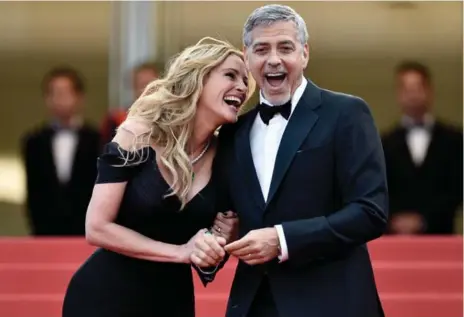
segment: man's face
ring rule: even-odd
[[[45,101],[47,106],[54,116],[64,120],[67,120],[71,118],[79,112],[82,102],[83,96],[75,90],[73,83],[69,78],[65,77],[56,77],[50,81],[47,92],[45,96]]]
[[[151,69],[142,69],[140,70],[134,74],[133,88],[134,90],[135,98],[138,98],[143,92],[148,84],[158,78],[158,74],[156,73]]]
[[[431,90],[428,84],[420,73],[413,71],[398,74],[397,81],[397,99],[403,113],[412,117],[419,117],[424,115],[428,110],[431,99]]]
[[[304,70],[307,65],[309,57],[308,44],[302,45],[298,39],[298,31],[294,22],[290,21],[283,21],[267,25],[258,26],[251,32],[252,40],[250,47],[245,48],[245,53],[246,63],[248,68],[261,89],[264,96],[268,101],[275,105],[283,104],[289,100],[301,82]]]

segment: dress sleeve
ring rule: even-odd
[[[122,148],[115,142],[109,142],[104,146],[102,154],[98,157],[97,162],[98,176],[97,174],[96,184],[126,182],[146,163],[153,159],[153,150],[149,146],[141,148],[135,151],[127,151]]]

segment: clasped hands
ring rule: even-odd
[[[216,219],[211,231],[202,229],[191,239],[193,248],[190,257],[190,261],[198,267],[204,268],[216,266],[224,259],[226,252],[236,257],[249,265],[255,265],[264,263],[273,259],[279,255],[279,241],[277,231],[274,227],[253,230],[237,241],[238,233],[238,219],[233,212],[229,212],[224,215],[219,213]]]

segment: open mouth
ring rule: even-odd
[[[244,98],[240,98],[236,96],[225,96],[224,98],[224,102],[236,111],[238,111],[244,101]]]
[[[269,73],[265,75],[266,80],[272,88],[273,87],[278,87],[285,81],[287,74],[282,72],[278,72],[280,73]]]

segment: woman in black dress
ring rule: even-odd
[[[216,147],[214,133],[220,125],[236,121],[239,108],[249,96],[247,73],[241,52],[226,43],[211,39],[204,40],[185,50],[172,62],[165,77],[149,84],[143,94],[132,106],[126,120],[120,127],[113,141],[106,145],[104,152],[98,160],[98,175],[92,198],[88,208],[86,224],[86,238],[92,244],[100,247],[79,269],[70,281],[63,305],[63,317],[190,317],[195,315],[194,294],[190,257],[195,243],[208,243],[216,250],[205,256],[213,268],[224,258],[223,245],[234,236],[231,228],[235,219],[217,213],[221,211],[217,204],[220,180],[216,179]],[[204,232],[214,224],[215,236]],[[211,280],[201,273],[204,283]],[[220,237],[227,230],[228,236]]]

